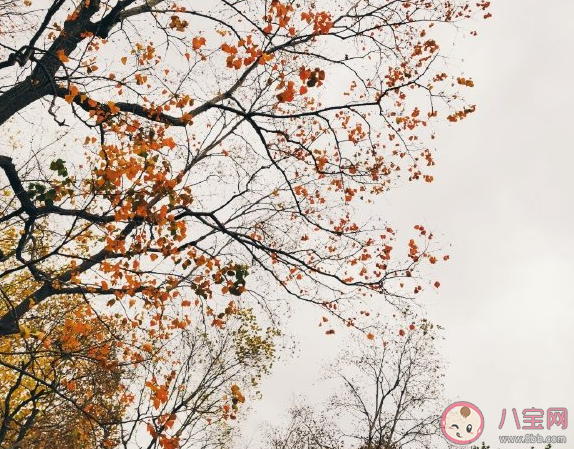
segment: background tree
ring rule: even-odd
[[[298,404],[293,406],[289,411],[288,417],[285,418],[286,425],[273,427],[270,428],[266,437],[266,444],[262,446],[274,449],[308,449],[312,448],[323,449],[340,449],[345,448],[340,429],[323,414],[317,413],[314,409],[307,405]]]
[[[244,309],[229,318],[224,330],[202,329],[184,330],[178,337],[153,348],[159,355],[137,365],[138,369],[145,372],[133,374],[126,394],[137,399],[137,406],[130,407],[123,416],[120,439],[124,447],[169,448],[173,447],[214,448],[230,447],[235,437],[228,423],[236,419],[249,394],[256,398],[259,380],[269,370],[274,357],[274,337],[278,336],[275,329],[261,329],[251,311]],[[143,438],[137,434],[142,422],[146,424],[148,438]]]
[[[93,310],[80,294],[49,298],[38,306],[20,322],[20,334],[2,338],[0,346],[0,392],[2,403],[0,410],[0,447],[5,448],[100,447],[220,447],[229,444],[234,435],[224,422],[235,419],[248,394],[255,389],[262,375],[268,371],[274,358],[276,329],[261,329],[251,309],[228,310],[226,324],[219,327],[178,327],[180,332],[171,332],[169,341],[140,341],[138,347],[123,345],[119,333],[125,331],[122,314],[102,315]],[[1,298],[24,297],[39,287],[32,276],[21,273],[13,281],[0,287]],[[11,231],[2,235],[0,246],[4,251],[10,247]],[[36,251],[41,254],[46,248],[40,234],[35,233]],[[0,311],[6,311],[10,302],[0,300]],[[142,438],[142,424],[147,431]]]
[[[341,378],[343,385],[342,392],[334,397],[333,405],[341,415],[347,416],[347,422],[351,424],[347,436],[360,444],[356,446],[366,449],[434,448],[441,437],[440,418],[444,406],[443,385],[443,363],[434,344],[437,333],[433,325],[425,319],[417,323],[413,322],[397,330],[395,326],[381,328],[378,333],[383,337],[383,344],[362,345],[357,341],[356,346],[344,352],[334,367],[333,374]]]
[[[443,394],[443,364],[435,348],[434,341],[437,335],[436,328],[425,319],[416,324],[407,322],[404,330],[379,326],[378,333],[382,336],[383,342],[365,345],[363,339],[357,339],[343,351],[330,370],[330,374],[337,382],[334,387],[337,391],[330,403],[322,405],[320,411],[314,411],[307,406],[298,406],[291,411],[289,422],[285,427],[272,428],[267,446],[274,448],[340,448],[375,449],[438,448],[444,443],[440,428],[440,417],[445,405]]]
[[[475,109],[463,101],[459,90],[474,86],[471,78],[447,71],[438,42],[475,13],[487,17],[488,2],[430,0],[394,1],[293,2],[118,0],[0,1],[0,126],[7,137],[0,148],[2,183],[0,230],[11,234],[0,256],[2,285],[16,285],[23,276],[30,280],[31,291],[11,290],[4,295],[0,319],[0,338],[11,342],[21,334],[28,339],[27,322],[40,314],[46,318],[34,332],[49,333],[72,297],[79,296],[85,305],[77,309],[72,322],[81,327],[95,318],[119,327],[106,347],[101,345],[91,356],[100,360],[117,353],[124,385],[138,389],[125,394],[124,416],[147,428],[151,444],[171,448],[188,442],[169,417],[174,408],[183,411],[177,422],[187,422],[187,400],[178,395],[178,371],[188,358],[174,348],[191,350],[186,338],[207,327],[216,334],[248,309],[261,320],[273,316],[272,298],[292,298],[316,304],[330,315],[358,327],[369,297],[382,298],[403,310],[409,297],[423,290],[416,266],[449,257],[431,252],[432,234],[420,225],[402,241],[382,216],[363,221],[357,218],[378,196],[404,180],[432,182],[431,123],[440,118],[456,123]],[[79,341],[78,351],[88,350],[90,343],[73,325],[64,336]],[[118,437],[125,446],[139,434],[134,430]],[[44,350],[53,352],[57,340],[48,340]],[[241,402],[236,388],[227,399]],[[253,341],[265,353],[265,338]]]
[[[273,342],[274,330],[262,333],[249,311],[243,310],[230,320],[224,331],[200,330],[186,331],[160,348],[149,348],[150,352],[163,352],[161,357],[148,356],[135,364],[113,352],[109,344],[112,339],[109,323],[101,323],[95,313],[86,313],[82,301],[71,299],[68,310],[60,313],[63,320],[47,333],[31,330],[43,322],[39,317],[25,322],[22,335],[3,340],[0,355],[1,393],[4,407],[0,411],[0,446],[8,448],[82,447],[87,448],[112,447],[220,447],[229,444],[233,435],[226,421],[235,419],[248,393],[256,387],[261,376],[269,369],[274,350]],[[57,310],[52,301],[46,301],[37,313],[47,312],[51,323]],[[142,423],[148,432],[142,436]],[[75,321],[80,314],[83,318],[81,322]],[[90,314],[94,320],[85,320]]]
[[[117,349],[112,345],[115,323],[108,318],[102,319],[76,295],[56,301],[50,299],[34,310],[21,326],[22,334],[5,338],[0,342],[0,395],[2,402],[0,413],[0,446],[4,448],[95,447],[101,447],[99,443],[112,441],[117,436],[125,403],[122,399],[122,386],[123,368],[117,357]],[[23,282],[19,286],[5,285],[0,289],[2,294],[13,294],[16,289],[33,289],[32,282]],[[78,316],[82,316],[82,322],[77,321]]]

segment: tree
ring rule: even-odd
[[[93,447],[99,447],[100,442],[113,440],[117,435],[125,404],[122,387],[123,368],[117,358],[118,349],[113,345],[113,332],[119,330],[115,322],[107,317],[100,317],[76,295],[62,300],[51,299],[38,306],[22,326],[20,335],[2,339],[0,343],[0,396],[3,400],[0,412],[0,446],[7,448]],[[3,285],[0,291],[2,295],[14,294],[18,290],[29,290],[35,287],[31,279],[21,279],[19,285]],[[78,316],[83,318],[81,322],[75,321]]]
[[[133,376],[126,394],[138,399],[137,406],[131,406],[122,418],[120,439],[124,447],[134,447],[134,437],[143,421],[150,436],[149,441],[137,443],[142,447],[186,447],[215,448],[228,447],[233,436],[227,422],[236,419],[250,391],[256,387],[262,375],[268,371],[273,360],[275,329],[268,329],[262,332],[250,310],[241,310],[228,320],[227,325],[223,331],[187,330],[178,338],[166,343],[160,350],[162,363],[159,367],[155,358],[137,367],[146,370],[147,374]]]
[[[273,329],[262,334],[250,311],[244,310],[229,320],[225,330],[214,332],[197,329],[186,331],[161,347],[162,356],[148,357],[136,363],[127,362],[126,358],[113,352],[111,333],[96,314],[84,311],[85,305],[80,301],[71,300],[70,308],[61,314],[63,320],[46,334],[33,330],[29,320],[24,327],[24,335],[4,340],[0,352],[1,393],[4,406],[0,413],[0,446],[12,448],[88,447],[188,447],[219,448],[228,443],[232,435],[225,421],[234,420],[249,391],[269,368],[274,353],[273,338],[276,333]],[[41,316],[52,320],[56,307],[49,300],[41,306]],[[148,431],[148,438],[138,436],[143,424]],[[42,321],[35,319],[35,328]],[[74,319],[83,316],[82,323]]]
[[[317,414],[309,405],[294,405],[289,411],[289,415],[287,420],[288,424],[282,427],[271,427],[266,438],[266,447],[273,449],[308,449],[312,448],[321,449],[341,449],[345,447],[339,430],[333,422],[329,421],[327,417],[322,414]]]
[[[329,403],[321,406],[321,412],[315,412],[307,406],[298,406],[291,411],[288,425],[271,431],[267,446],[273,448],[331,448],[383,449],[438,448],[443,440],[440,429],[440,416],[444,407],[442,391],[443,364],[434,346],[434,340],[437,335],[435,326],[423,319],[419,325],[407,324],[407,331],[390,328],[378,328],[384,342],[365,346],[364,340],[357,340],[343,351],[329,372],[338,382],[334,388],[337,392]]]
[[[342,392],[334,397],[333,406],[352,424],[347,435],[353,440],[360,443],[359,447],[367,449],[434,448],[440,435],[440,417],[443,406],[443,363],[434,345],[437,329],[424,318],[420,323],[410,323],[397,331],[396,326],[382,328],[378,332],[384,340],[380,345],[361,346],[359,342],[343,354],[334,368],[333,374],[341,378],[343,385]]]
[[[274,339],[279,333],[273,328],[261,329],[251,309],[227,310],[228,318],[224,329],[179,326],[181,332],[170,332],[170,341],[139,342],[140,346],[122,344],[118,333],[126,331],[121,314],[105,315],[98,314],[81,295],[70,295],[63,297],[53,297],[43,302],[22,320],[19,335],[6,337],[0,341],[0,396],[3,400],[0,410],[0,446],[8,448],[33,448],[70,447],[93,448],[123,446],[134,447],[134,437],[144,424],[150,434],[143,447],[188,447],[199,441],[207,448],[227,444],[232,435],[224,422],[236,416],[248,393],[270,367],[274,357]],[[11,283],[2,285],[0,291],[3,298],[22,297],[39,287],[32,276],[21,273]],[[46,247],[40,235],[35,233],[35,252],[42,253]],[[0,235],[3,250],[10,246],[11,231]],[[9,302],[0,303],[0,311],[5,311]]]
[[[7,138],[1,150],[2,193],[0,227],[11,235],[0,255],[2,284],[13,285],[24,275],[34,288],[24,293],[6,293],[0,313],[0,338],[9,341],[27,335],[27,324],[45,307],[42,332],[52,329],[72,297],[80,297],[85,306],[76,310],[75,323],[112,320],[119,330],[110,335],[109,346],[92,356],[102,359],[116,352],[124,380],[141,387],[135,394],[126,394],[125,416],[147,426],[154,443],[167,448],[182,444],[181,436],[163,437],[168,425],[149,413],[130,415],[148,394],[161,402],[177,394],[171,368],[185,362],[169,345],[184,344],[187,333],[211,326],[215,333],[249,309],[260,320],[273,311],[269,299],[286,297],[315,303],[329,314],[355,327],[362,302],[378,296],[403,309],[407,298],[423,290],[416,271],[421,262],[435,264],[442,256],[431,251],[432,234],[419,224],[405,240],[406,256],[397,253],[396,231],[381,218],[363,224],[355,213],[403,179],[432,181],[431,124],[437,120],[460,121],[476,108],[465,103],[459,90],[474,86],[472,80],[459,73],[448,73],[439,49],[443,26],[458,26],[477,13],[487,18],[488,2],[430,0],[397,1],[291,2],[119,0],[0,1],[0,20],[3,36],[0,54],[0,125]],[[89,340],[80,341],[79,351],[89,348]],[[150,385],[161,385],[166,388],[156,393]],[[74,326],[67,337],[78,340]],[[265,338],[257,340],[266,352]]]

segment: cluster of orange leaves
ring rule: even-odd
[[[301,19],[305,21],[309,24],[313,23],[313,33],[319,35],[328,34],[333,26],[331,14],[325,11],[315,12],[308,11],[310,12],[301,12]]]
[[[272,30],[272,21],[275,17],[277,24],[280,28],[286,27],[289,23],[291,19],[290,13],[294,11],[293,5],[281,3],[280,1],[274,0],[271,3],[269,10],[269,14],[266,16],[266,20],[269,24],[262,30],[266,33],[270,33]]]
[[[273,54],[269,54],[262,51],[259,47],[259,45],[253,42],[252,35],[248,35],[245,39],[240,39],[236,46],[225,43],[221,45],[221,50],[229,55],[226,58],[226,64],[228,68],[233,68],[238,70],[243,66],[248,66],[257,61],[259,65],[264,65],[273,59]],[[239,56],[239,48],[243,49],[244,56]]]
[[[239,404],[243,404],[245,401],[245,397],[237,384],[232,384],[230,389],[231,393],[231,406],[228,402],[222,406],[223,414],[223,420],[231,419],[233,420],[237,418],[236,413],[239,408]],[[229,399],[226,395],[223,400]]]

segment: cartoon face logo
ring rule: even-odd
[[[484,427],[484,420],[481,412],[474,404],[467,402],[457,402],[447,407],[441,418],[441,429],[446,438],[451,442],[458,445],[463,445],[471,443],[478,439],[482,432]]]

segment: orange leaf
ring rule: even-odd
[[[198,50],[199,49],[204,45],[206,44],[206,39],[203,37],[194,37],[192,40],[192,46],[194,50]]]
[[[69,58],[68,57],[65,53],[63,49],[57,51],[57,56],[59,60],[63,63],[69,62]]]
[[[107,102],[108,106],[110,109],[110,113],[115,114],[119,113],[120,111],[120,109],[116,106],[114,102],[110,101]]]

